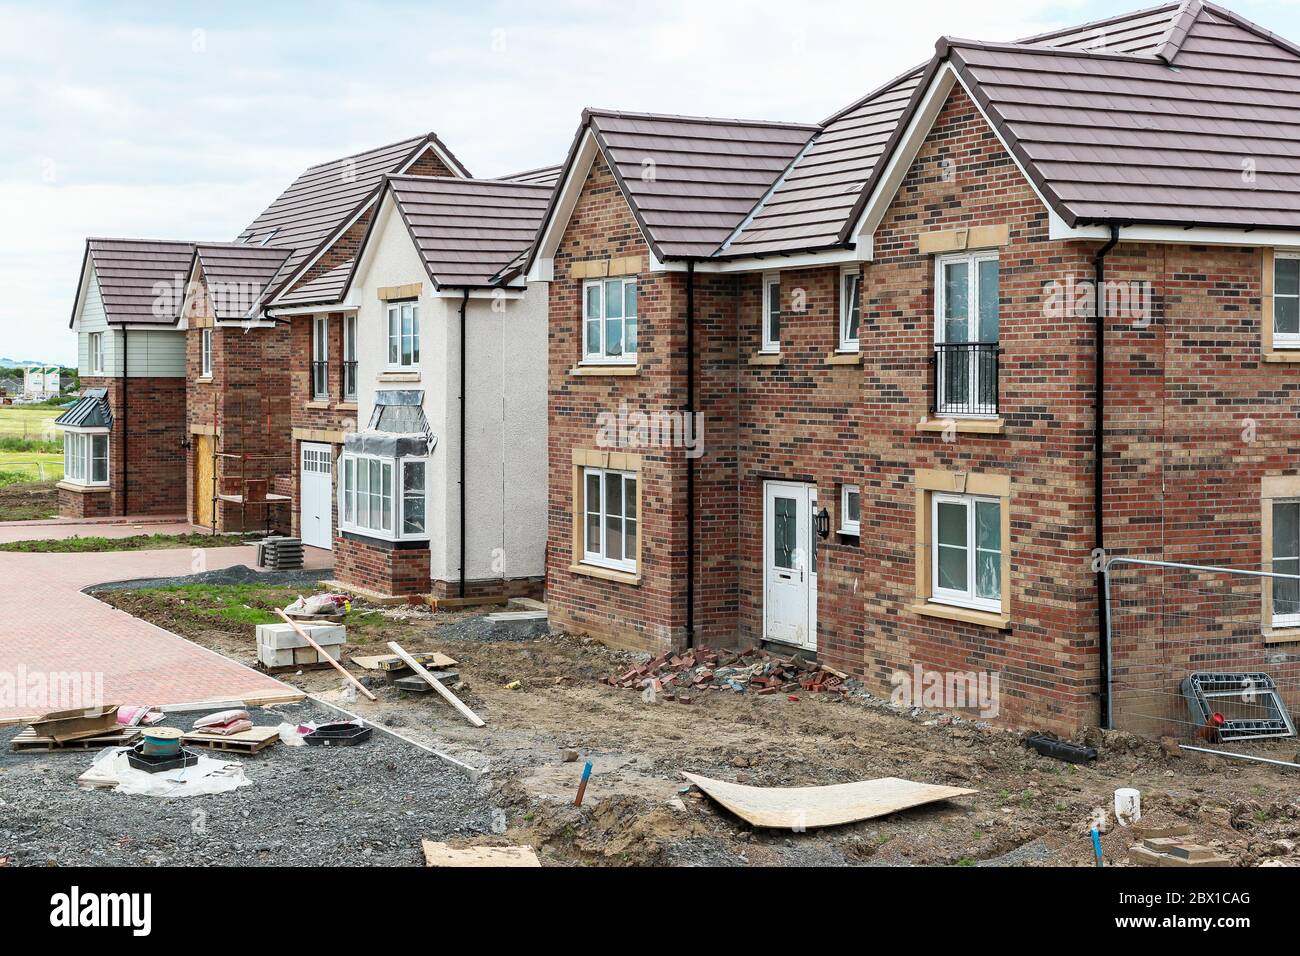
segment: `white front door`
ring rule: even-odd
[[[333,457],[331,445],[326,444],[303,443],[301,447],[300,490],[300,537],[304,544],[328,550],[332,548],[332,471]]]
[[[798,483],[766,482],[764,488],[764,633],[765,639],[811,649],[816,647],[816,535],[813,519],[816,503],[816,489],[810,485]]]

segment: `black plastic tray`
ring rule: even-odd
[[[182,748],[179,753],[174,755],[155,755],[142,753],[143,743],[133,746],[127,753],[128,762],[132,767],[151,773],[155,773],[188,767],[198,762],[200,755]]]
[[[370,738],[372,734],[372,728],[368,726],[360,726],[350,723],[321,724],[314,732],[306,734],[303,738],[306,744],[314,746],[352,746],[362,743]]]

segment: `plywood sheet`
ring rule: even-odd
[[[683,776],[717,802],[754,826],[798,830],[844,824],[886,815],[914,807],[959,796],[974,794],[975,790],[919,783],[891,777],[853,783],[811,787],[755,787],[726,782],[684,772]]]
[[[392,654],[376,656],[351,656],[348,662],[369,671],[386,669],[381,662],[398,662],[399,666],[404,667],[397,656]],[[427,667],[439,670],[455,666],[458,662],[452,658],[440,652],[427,652],[410,655]]]
[[[490,846],[478,846],[454,848],[448,844],[424,840],[422,844],[427,867],[525,867],[532,868],[542,866],[531,846],[494,847]]]

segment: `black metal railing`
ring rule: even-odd
[[[357,361],[346,361],[342,363],[343,377],[343,392],[344,400],[349,400],[354,401],[357,397],[357,385],[358,365]]]
[[[311,365],[312,383],[312,395],[314,399],[325,400],[329,398],[328,377],[328,361],[313,361]]]
[[[934,353],[930,360],[933,367],[933,389],[931,414],[939,416],[994,415],[998,414],[999,374],[999,356],[1003,351],[997,343],[941,343],[934,346]]]

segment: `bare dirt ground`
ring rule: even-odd
[[[36,520],[55,516],[58,512],[58,492],[53,481],[45,482],[27,482],[9,485],[0,485],[0,522],[11,521]]]
[[[533,844],[546,865],[598,864],[875,865],[1094,865],[1089,830],[1098,808],[1110,808],[1117,787],[1138,787],[1147,820],[1188,823],[1195,839],[1229,856],[1236,865],[1300,865],[1300,776],[1292,771],[1185,753],[1171,756],[1152,740],[1098,731],[1099,761],[1080,767],[1039,756],[1023,746],[1019,734],[937,714],[900,710],[858,691],[844,698],[801,694],[799,701],[727,690],[696,693],[691,703],[645,703],[639,694],[599,682],[645,659],[565,634],[501,641],[470,612],[358,608],[349,624],[349,657],[386,653],[383,641],[397,640],[410,651],[439,650],[458,660],[459,696],[487,721],[486,729],[473,729],[437,696],[408,694],[367,676],[379,703],[349,698],[333,670],[281,675],[281,679],[486,770],[499,804],[508,808],[508,828],[495,842]],[[886,776],[977,789],[974,795],[849,826],[799,833],[755,830],[693,790],[685,791],[682,770],[755,785],[794,786],[840,783]],[[205,614],[203,603],[174,592],[122,591],[101,598],[245,663],[255,656],[252,625]],[[1107,865],[1127,865],[1132,833],[1111,825],[1103,840]],[[585,760],[595,768],[583,807],[572,805]],[[248,601],[286,604],[293,593],[268,589]]]

